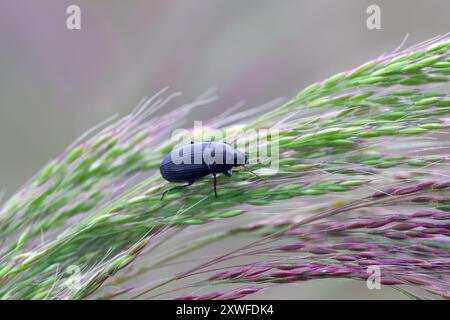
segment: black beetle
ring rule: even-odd
[[[160,166],[160,171],[163,178],[170,182],[186,182],[186,185],[178,186],[173,187],[163,192],[161,200],[164,198],[165,194],[172,190],[185,188],[191,185],[198,179],[206,176],[212,173],[214,180],[214,193],[217,198],[217,180],[216,175],[221,173],[229,177],[233,174],[232,168],[238,166],[244,166],[246,162],[246,158],[243,153],[233,148],[229,145],[224,143],[210,141],[212,142],[195,142],[175,149],[164,157]]]

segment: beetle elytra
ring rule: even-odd
[[[209,142],[195,142],[175,149],[164,157],[160,166],[160,172],[163,178],[170,182],[184,182],[188,184],[173,187],[163,192],[161,201],[167,193],[172,190],[185,188],[191,185],[197,180],[211,174],[213,175],[214,194],[217,198],[217,180],[216,175],[221,174],[230,177],[233,172],[232,168],[238,166],[245,166],[246,158],[244,154],[225,143],[211,141]]]

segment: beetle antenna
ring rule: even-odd
[[[247,171],[251,173],[252,174],[265,182],[267,182],[267,180],[257,174],[251,170],[248,166],[244,165],[243,166],[246,170]]]

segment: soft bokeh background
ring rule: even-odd
[[[408,33],[407,46],[450,31],[450,2],[446,0],[365,1],[361,0],[282,0],[163,0],[159,1],[79,0],[0,0],[0,188],[5,187],[7,197],[39,169],[47,160],[57,155],[81,133],[115,113],[127,114],[143,96],[149,96],[169,85],[172,91],[182,91],[184,95],[168,108],[198,96],[213,85],[217,86],[219,99],[200,114],[192,115],[197,120],[207,119],[244,99],[248,106],[258,105],[278,97],[291,97],[305,86],[340,71],[348,69],[396,48]],[[271,298],[402,297],[391,289],[369,292],[362,283],[342,282],[324,285],[304,284],[297,290],[274,291],[265,296]],[[66,7],[71,4],[80,5],[82,12],[82,30],[66,29]],[[371,3],[381,6],[382,30],[366,29],[366,9]]]

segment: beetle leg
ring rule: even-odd
[[[176,186],[168,189],[164,191],[162,195],[160,200],[163,200],[164,196],[169,192],[173,190],[179,189],[183,189],[187,187],[192,185],[195,182],[193,181],[189,181],[188,184],[179,186]]]
[[[233,170],[230,169],[230,170],[223,172],[224,175],[228,177],[231,177],[233,173]]]
[[[217,194],[216,185],[217,187],[217,180],[215,172],[213,175],[214,192],[216,198],[218,197]]]

